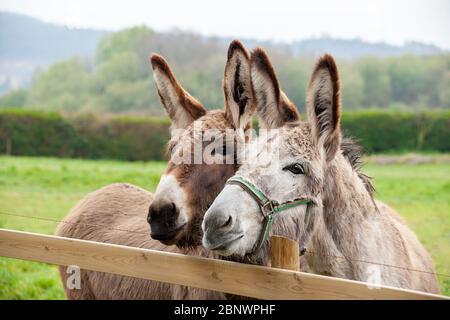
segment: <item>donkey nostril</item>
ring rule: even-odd
[[[172,202],[171,205],[172,205],[171,210],[172,208],[171,212],[173,216],[173,219],[177,219],[179,215],[180,211],[174,202]]]
[[[232,216],[229,216],[229,218],[227,220],[221,227],[222,228],[230,226],[232,222]]]
[[[150,223],[151,221],[152,209],[150,206],[149,209],[147,217],[147,222]]]

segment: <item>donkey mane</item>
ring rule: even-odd
[[[361,171],[363,163],[362,158],[364,154],[364,148],[356,142],[354,138],[344,137],[341,142],[341,148],[343,156],[347,159],[350,164],[352,168],[357,174],[362,181],[365,187],[369,194],[372,198],[375,191],[375,189],[372,183],[372,178]]]

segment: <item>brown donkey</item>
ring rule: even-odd
[[[334,59],[327,54],[319,60],[313,72],[308,89],[307,111],[309,122],[288,122],[282,117],[284,105],[280,103],[279,86],[273,69],[265,52],[257,48],[251,55],[251,77],[258,114],[267,127],[277,129],[251,143],[245,150],[246,156],[236,176],[230,180],[208,210],[203,221],[203,245],[233,259],[269,265],[268,242],[265,232],[268,219],[263,217],[262,211],[274,218],[268,234],[283,235],[296,240],[306,249],[305,256],[309,268],[314,273],[387,285],[435,293],[439,291],[432,260],[427,252],[407,225],[392,209],[373,199],[370,181],[356,166],[358,156],[352,151],[350,157],[343,152],[340,124],[341,111],[339,75]],[[266,200],[271,202],[272,206],[261,207]],[[261,198],[259,191],[268,199]]]
[[[250,78],[250,65],[249,54],[239,41],[233,41],[229,48],[224,77],[225,110],[206,111],[200,103],[192,97],[179,85],[166,61],[156,54],[150,58],[159,97],[172,122],[169,149],[171,156],[167,169],[158,186],[154,195],[138,187],[127,184],[112,184],[90,194],[80,201],[58,227],[56,233],[60,236],[201,256],[210,257],[215,255],[200,246],[202,234],[200,226],[204,213],[223,187],[227,179],[235,173],[237,166],[235,161],[223,163],[211,162],[206,163],[203,158],[192,164],[187,161],[180,161],[179,157],[193,156],[196,143],[202,144],[201,136],[213,128],[217,134],[240,144],[249,137],[241,133],[251,127],[251,119],[255,108]],[[59,267],[67,297],[71,299],[221,299],[225,296],[220,293],[199,289],[86,270],[82,270],[81,290],[70,290],[65,287],[67,276],[66,267]],[[215,149],[225,157],[236,158],[237,148],[229,149],[224,142],[209,152],[215,156]],[[152,237],[161,241],[150,239],[149,219]]]

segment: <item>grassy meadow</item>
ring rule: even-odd
[[[87,193],[113,182],[127,182],[138,185],[150,191],[154,190],[165,167],[164,162],[128,162],[19,157],[0,157],[0,228],[7,228],[52,234],[56,227],[56,222],[33,220],[3,215],[1,213],[13,213],[23,215],[44,217],[58,220],[63,218],[72,206]],[[367,164],[364,170],[373,177],[377,192],[377,198],[384,201],[396,209],[403,216],[433,257],[438,273],[450,274],[450,164]],[[65,299],[56,266],[5,258],[0,258],[0,299]],[[450,278],[439,277],[442,293],[450,296]]]

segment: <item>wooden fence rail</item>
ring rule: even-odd
[[[124,246],[10,230],[0,229],[0,256],[41,262],[59,265],[76,265],[83,269],[110,273],[207,289],[245,296],[263,299],[448,299],[448,297],[415,291],[384,286],[374,289],[370,289],[367,283],[323,276],[282,269],[251,265],[219,260]]]

